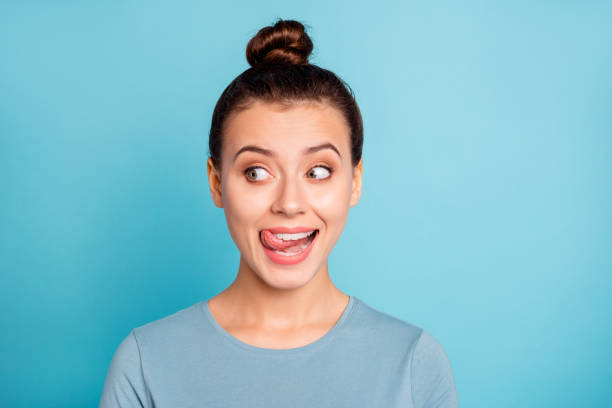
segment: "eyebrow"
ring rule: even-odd
[[[234,156],[233,161],[235,161],[238,155],[244,152],[249,151],[259,153],[267,156],[276,158],[278,156],[272,151],[258,146],[252,145],[247,145],[238,150],[238,151]],[[337,153],[340,158],[343,159],[338,149],[331,143],[327,142],[322,144],[306,148],[301,152],[305,155],[308,154],[312,154],[321,150],[330,149]]]

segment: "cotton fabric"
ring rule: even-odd
[[[181,407],[324,408],[356,407],[415,408],[454,408],[459,406],[453,374],[448,357],[439,342],[425,330],[393,316],[376,310],[355,296],[350,296],[348,304],[338,321],[324,336],[305,346],[288,349],[271,349],[258,347],[239,341],[217,323],[210,311],[207,301],[202,301],[166,317],[133,329],[120,343],[114,354],[108,370],[100,402],[99,408],[177,408]]]

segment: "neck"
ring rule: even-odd
[[[336,320],[348,303],[348,296],[339,290],[332,282],[328,272],[327,261],[307,283],[296,287],[286,283],[273,286],[267,282],[273,280],[273,276],[260,276],[251,269],[241,256],[238,275],[233,283],[216,297],[215,301],[222,305],[233,325],[245,327],[256,327],[264,329],[283,330],[290,330]]]

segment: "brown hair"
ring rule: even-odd
[[[209,137],[209,154],[216,168],[221,168],[221,158],[223,125],[229,116],[249,107],[251,103],[257,100],[278,103],[286,107],[298,102],[305,101],[326,102],[340,111],[345,119],[350,129],[351,158],[353,166],[358,164],[362,156],[363,134],[362,117],[351,88],[341,79],[332,72],[309,63],[308,58],[313,48],[313,43],[300,22],[293,20],[279,20],[273,25],[262,28],[248,43],[245,56],[251,67],[239,75],[225,88],[214,109]]]

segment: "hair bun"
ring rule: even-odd
[[[275,63],[281,63],[301,65],[309,64],[308,58],[311,53],[314,45],[305,30],[304,25],[297,21],[293,20],[284,20],[280,19],[272,26],[267,26],[259,30],[255,36],[249,41],[246,51],[246,57],[249,64],[254,67],[264,64]]]

